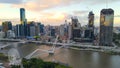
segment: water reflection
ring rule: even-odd
[[[48,54],[40,55],[39,57],[45,60],[46,61],[53,61],[53,60],[62,62],[67,63],[74,68],[119,68],[120,66],[120,59],[119,61],[120,57],[120,56],[109,55],[104,53],[99,52],[85,51],[81,51],[69,49],[62,48],[62,49],[57,50],[54,56],[49,56]],[[40,48],[44,48],[47,49],[51,47],[47,46],[40,46]],[[40,53],[39,51],[38,53]]]
[[[45,53],[42,51],[38,51],[33,55],[36,56],[37,54],[38,56],[37,57],[41,58],[46,61],[57,61],[69,64],[71,66],[74,68],[120,68],[120,63],[119,65],[120,61],[120,56],[116,55],[110,55],[103,53],[99,52],[85,51],[74,50],[72,49],[62,48],[60,49],[55,51],[55,54],[52,56],[47,53]],[[43,49],[47,50],[51,48],[51,46],[42,45],[38,46],[37,44],[37,46],[34,44],[30,44],[20,45],[20,44],[16,46],[15,45],[17,44],[14,44],[14,48],[16,48],[20,54],[21,57],[24,57],[32,52],[36,49],[39,48],[39,49]],[[43,54],[42,55],[38,55],[39,54]]]

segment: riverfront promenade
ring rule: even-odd
[[[17,44],[20,43],[24,43],[22,44],[29,43],[41,44],[50,45],[57,45],[65,47],[69,47],[70,48],[75,49],[76,47],[82,49],[82,50],[86,50],[99,51],[111,51],[115,52],[120,53],[120,47],[116,47],[118,46],[113,43],[114,46],[105,46],[93,45],[93,43],[62,43],[56,42],[58,43],[50,42],[37,41],[27,40],[13,39],[0,39],[1,42],[4,42],[2,41],[7,42],[13,42]],[[5,46],[0,46],[0,49],[10,46],[11,45],[3,45]]]

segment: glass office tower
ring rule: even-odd
[[[102,9],[100,15],[100,33],[99,40],[100,38],[99,45],[106,46],[111,46],[112,45],[113,35],[113,29],[114,15],[114,10],[112,9]]]

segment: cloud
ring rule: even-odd
[[[28,10],[33,11],[39,11],[46,10],[51,8],[58,7],[69,6],[70,5],[83,3],[89,5],[93,4],[92,5],[104,4],[107,2],[104,0],[91,0],[93,1],[89,0],[26,0],[26,2],[25,3],[13,4],[12,7],[18,7],[16,8],[24,7]],[[120,0],[109,0],[108,3],[111,3],[120,1]],[[22,1],[20,0],[17,2]],[[16,2],[17,0],[14,1]],[[11,0],[9,0],[7,0],[9,1]],[[12,0],[13,1],[15,0]]]
[[[77,3],[85,2],[90,4],[91,2],[93,4],[106,3],[106,0],[91,0],[93,1],[89,0],[0,0],[0,3],[4,3],[15,4],[24,3],[22,2],[26,3],[33,2],[40,4],[38,5],[43,4],[49,4],[56,5],[54,4],[61,5],[67,5]],[[120,1],[120,0],[108,0],[109,3],[113,2],[117,2]]]
[[[120,16],[118,15],[119,16],[115,16],[114,19],[114,26],[120,26]]]
[[[84,0],[87,2],[91,5],[104,4],[108,4],[106,3],[110,4],[108,3],[118,2],[119,1],[120,3],[120,0],[91,0],[93,1],[89,0]]]
[[[73,11],[72,14],[66,13],[52,12],[40,12],[40,15],[38,19],[39,20],[47,25],[47,24],[58,25],[65,23],[65,20],[68,20],[72,18],[70,17],[77,16],[79,20],[79,22],[83,25],[84,25],[88,23],[88,11],[84,10],[85,11]]]
[[[88,12],[87,10],[77,11],[73,11],[72,14],[64,13],[60,13],[52,11],[50,12],[44,12],[42,11],[46,10],[57,7],[61,8],[59,7],[61,7],[77,4],[85,4],[89,6],[90,5],[91,7],[91,3],[93,5],[98,5],[107,3],[104,1],[106,0],[91,0],[93,1],[89,0],[26,0],[23,4],[23,0],[0,0],[0,3],[12,3],[11,7],[18,8],[24,7],[26,10],[35,12],[37,15],[38,15],[36,20],[38,20],[46,24],[52,24],[57,25],[63,23],[65,19],[69,18],[73,16],[79,16],[79,19],[81,23],[86,24],[87,24],[88,20],[87,17],[88,19]],[[109,3],[111,3],[120,1],[120,0],[109,0]],[[96,17],[95,22],[97,19],[97,24],[99,21],[99,19],[97,18]],[[32,19],[30,20],[34,20],[36,19]],[[80,7],[82,7],[81,5]],[[19,19],[18,20],[19,22]]]
[[[31,18],[33,19],[28,18],[28,21],[34,21],[41,22],[46,25],[59,25],[65,23],[65,20],[69,19],[74,15],[67,14],[69,13],[65,13],[51,12],[40,12],[40,16],[39,16],[36,18]],[[84,24],[85,25],[89,24],[88,23],[88,17],[87,12],[85,13],[86,15],[83,14],[83,15],[78,16],[79,21],[83,27]],[[14,24],[13,25],[17,24],[21,23],[20,22],[19,18],[12,18],[10,19],[0,19],[0,24],[4,21],[10,21]],[[115,17],[114,22],[114,26],[120,26],[119,22],[120,23],[119,15],[115,15],[118,17]],[[95,21],[94,22],[95,26],[99,26],[100,22],[99,19],[100,21],[100,17],[99,16],[95,16]],[[79,12],[79,15],[81,12],[81,14],[85,12],[82,11],[75,11],[72,13],[77,12]]]
[[[0,0],[0,3],[4,3],[15,4],[22,3],[24,1],[22,0]]]
[[[113,17],[120,17],[120,15],[116,15]]]
[[[75,3],[79,3],[82,1],[80,0],[74,0],[76,1],[72,0],[36,0],[32,1],[28,1],[23,4],[13,4],[12,7],[18,7],[16,8],[24,7],[28,10],[35,11],[40,11],[52,8],[56,7],[60,7],[70,5]]]
[[[80,11],[73,11],[73,15],[77,16],[88,15],[89,11],[87,10],[82,10]]]
[[[2,4],[0,4],[0,8],[3,8],[5,6]]]
[[[41,22],[46,25],[49,25],[47,24],[52,25],[50,24],[55,25],[59,25],[64,23],[66,21],[64,20],[68,18],[68,14],[64,13],[54,12],[41,12],[39,13],[41,14],[36,17],[32,18],[28,18],[27,17],[28,21],[32,21]],[[20,24],[20,19],[18,18],[7,18],[3,19],[4,18],[0,19],[0,24],[4,21],[10,21],[14,24],[12,25]]]
[[[46,25],[50,24],[55,25],[59,25],[64,23],[65,19],[69,18],[68,17],[68,14],[66,13],[52,12],[42,12],[39,14],[41,14],[39,18],[37,19],[39,20],[45,24]]]

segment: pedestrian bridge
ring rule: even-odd
[[[53,44],[51,48],[47,50],[43,49],[37,48],[37,46],[33,45],[26,45],[28,46],[24,45],[19,45],[19,43],[16,44],[18,45],[14,44],[16,46],[10,47],[12,48],[8,50],[8,54],[10,62],[10,64],[15,65],[19,65],[20,63],[21,58],[25,58],[28,59],[32,58],[45,54],[54,55],[55,51],[65,46],[66,45],[61,44],[59,45],[63,45],[64,46],[60,46],[56,48],[56,44],[58,44],[57,42],[58,36],[55,41],[54,43],[53,41]],[[35,55],[34,54],[39,51],[40,51],[41,51],[41,52]]]

